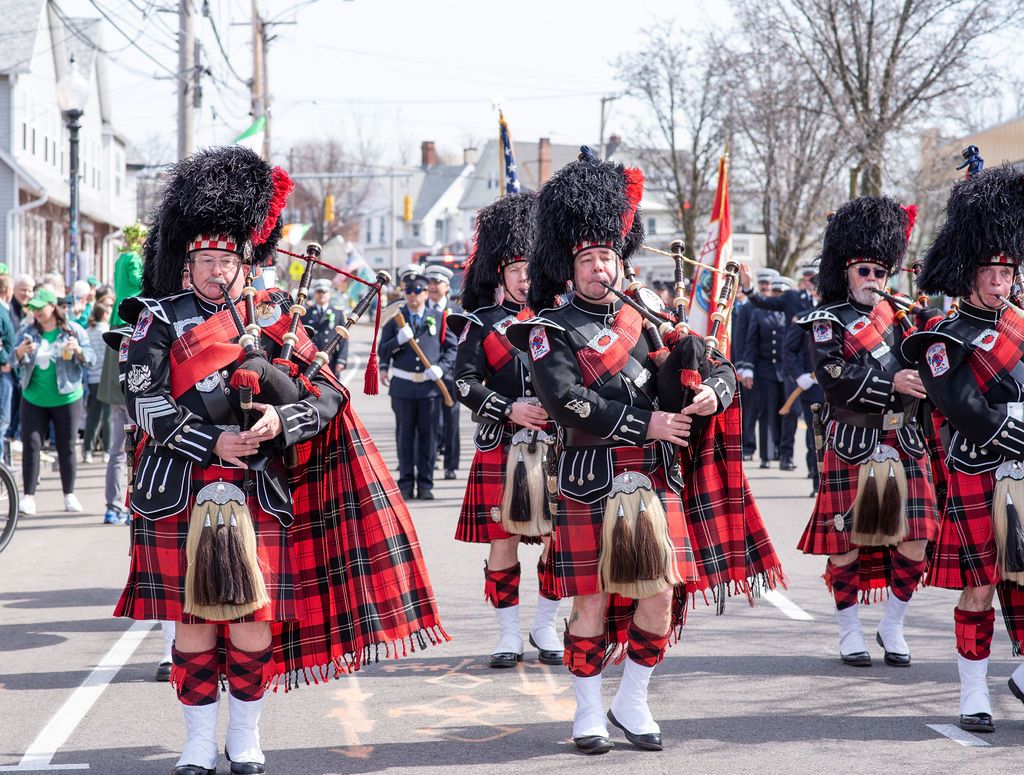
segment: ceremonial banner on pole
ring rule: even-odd
[[[521,189],[514,157],[514,152],[507,122],[503,115],[503,112],[499,111],[499,139],[501,154],[501,177],[500,196],[504,197],[507,193],[520,193]]]
[[[722,269],[732,256],[732,242],[731,219],[727,178],[727,155],[723,154],[719,161],[717,186],[708,234],[697,260],[702,264],[715,269]],[[694,273],[688,312],[690,328],[696,333],[706,337],[710,332],[712,321],[711,316],[724,276],[718,272],[699,266]],[[728,357],[728,342],[722,347]]]

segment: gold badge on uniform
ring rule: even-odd
[[[282,312],[280,305],[269,302],[264,302],[256,305],[255,308],[256,321],[259,326],[263,327],[267,327],[272,325],[280,319]]]

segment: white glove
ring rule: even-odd
[[[401,346],[414,338],[414,333],[410,326],[407,324],[402,328],[400,329],[397,335],[397,341]]]
[[[427,379],[431,381],[436,381],[442,378],[443,373],[440,367],[436,365],[432,365],[430,368],[426,369],[424,373]]]
[[[809,390],[814,386],[815,382],[813,376],[809,373],[805,373],[798,376],[796,380],[797,385],[805,391]]]
[[[754,375],[753,370],[749,369],[739,369],[738,373],[741,379],[753,379]]]

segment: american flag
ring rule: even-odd
[[[502,113],[499,110],[499,138],[503,156],[502,197],[507,193],[517,193],[521,191],[513,149],[507,122]]]

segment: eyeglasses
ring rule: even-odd
[[[194,267],[211,272],[216,268],[220,269],[223,273],[231,273],[236,271],[242,262],[237,258],[222,258],[200,257],[202,258],[193,259]]]
[[[857,267],[857,272],[860,277],[866,278],[872,275],[877,279],[885,279],[889,274],[887,270],[882,268],[875,268],[864,266]]]

